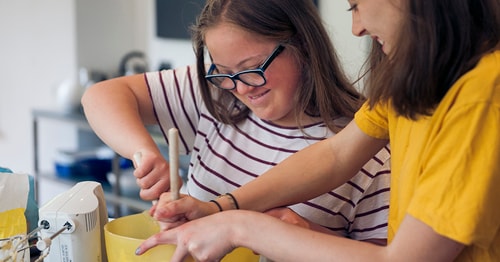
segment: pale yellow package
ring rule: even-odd
[[[27,174],[0,173],[0,239],[3,239],[18,235],[27,234],[27,223],[25,213],[27,205],[29,189],[29,179]]]

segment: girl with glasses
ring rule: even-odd
[[[187,179],[182,189],[183,201],[197,204],[208,203],[206,211],[214,213],[226,208],[231,198],[226,194],[253,180],[289,156],[305,147],[331,137],[344,128],[364,101],[363,97],[349,82],[339,64],[330,39],[319,16],[317,9],[311,0],[208,0],[192,30],[193,43],[197,65],[113,79],[99,83],[87,90],[82,101],[87,119],[97,134],[118,153],[131,159],[135,152],[142,152],[141,165],[133,172],[141,189],[141,197],[146,200],[157,199],[170,188],[168,164],[143,125],[159,125],[164,132],[173,127],[179,130],[181,152],[191,155]],[[339,188],[293,205],[272,210],[268,214],[315,230],[385,245],[389,191],[389,149],[386,144],[375,156],[363,160],[352,179]],[[279,195],[292,189],[274,183],[274,193]]]
[[[333,137],[314,144],[288,158],[258,178],[231,193],[239,208],[259,211],[300,202],[328,191],[351,179],[363,163],[391,141],[391,190],[388,238],[388,245],[383,247],[294,227],[256,212],[230,210],[189,222],[146,241],[139,250],[138,254],[158,243],[174,243],[178,245],[174,262],[188,252],[202,261],[214,261],[236,246],[245,246],[277,261],[500,261],[500,210],[497,203],[500,198],[500,81],[500,1],[494,0],[349,0],[353,19],[352,30],[357,36],[369,36],[374,40],[368,85],[368,101],[355,115],[354,121]],[[289,190],[277,192],[273,189],[277,184]],[[224,226],[210,226],[223,220]]]

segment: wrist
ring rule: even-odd
[[[215,199],[208,201],[213,204],[212,207],[213,212],[211,213],[215,213],[230,210],[235,210],[239,209],[239,205],[235,197],[230,193],[225,193],[227,194],[220,195]]]
[[[213,203],[215,205],[216,209],[216,211],[212,212],[212,214],[215,213],[224,211],[223,210],[223,208],[222,207],[217,200],[210,200],[209,202]]]
[[[217,197],[216,200],[220,205],[224,211],[227,210],[232,210],[239,209],[239,205],[236,198],[230,193],[226,193]]]
[[[261,219],[256,217],[256,214],[258,217],[261,213],[251,211],[241,210],[231,210],[225,215],[226,221],[224,222],[229,222],[229,227],[231,230],[230,236],[230,240],[234,247],[245,247],[251,249],[254,247],[257,242],[260,242],[260,239],[256,236],[261,233],[255,233],[255,224],[251,223],[248,223],[248,221],[258,221],[259,224]]]

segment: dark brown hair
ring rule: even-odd
[[[403,25],[396,50],[387,56],[381,55],[379,43],[374,43],[371,59],[371,71],[367,84],[368,96],[371,106],[380,101],[391,102],[398,114],[415,120],[420,115],[430,115],[437,105],[455,82],[464,74],[475,66],[480,58],[485,54],[499,49],[500,29],[500,0],[408,0],[405,17],[409,18]]]
[[[205,104],[212,115],[220,121],[227,124],[235,124],[247,117],[250,110],[229,92],[219,89],[207,83],[204,78],[206,74],[204,37],[206,30],[220,23],[231,23],[251,32],[269,39],[284,43],[286,49],[291,51],[299,64],[301,73],[299,87],[295,97],[295,116],[304,113],[320,117],[331,130],[336,131],[341,129],[332,122],[339,117],[352,117],[363,101],[363,97],[349,82],[340,66],[331,41],[323,25],[316,7],[311,0],[208,0],[192,30],[193,43],[197,61],[197,69],[201,91]],[[297,119],[297,125],[302,128],[301,123]]]

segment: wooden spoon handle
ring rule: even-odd
[[[175,127],[168,130],[169,152],[170,176],[170,184],[171,196],[172,200],[177,200],[179,197],[180,182],[179,179],[179,138],[178,131]]]

